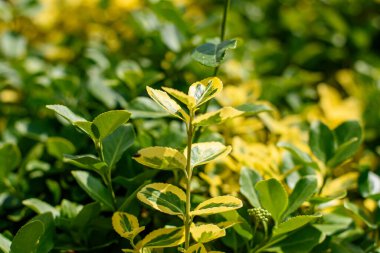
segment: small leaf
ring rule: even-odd
[[[334,137],[333,133],[326,125],[321,122],[318,121],[313,123],[312,124],[310,128],[309,144],[310,146],[312,151],[317,158],[326,164],[329,159],[333,156],[334,150]]]
[[[56,217],[57,217],[59,213],[58,212],[54,207],[47,203],[41,200],[34,198],[29,198],[31,199],[26,199],[22,201],[23,204],[31,209],[37,213],[40,214],[48,212],[51,212],[55,218]]]
[[[227,221],[237,223],[237,224],[233,226],[233,230],[239,235],[244,238],[248,240],[250,240],[253,238],[252,234],[251,225],[240,215],[239,214],[237,210],[233,210],[233,211],[226,212],[219,214]]]
[[[147,185],[138,192],[137,197],[139,200],[155,209],[168,214],[173,215],[178,215],[182,217],[185,216],[186,196],[184,192],[179,188],[175,186],[170,184],[160,183],[155,183]]]
[[[60,137],[49,137],[46,142],[47,152],[52,156],[53,156],[58,159],[62,159],[65,153],[66,154],[73,154],[76,150],[74,145],[68,140]]]
[[[368,170],[365,170],[361,172],[359,179],[359,191],[363,197],[367,198],[368,197],[370,198],[376,196],[380,194],[380,176],[373,172]]]
[[[225,40],[220,43],[213,41],[209,42],[197,47],[192,53],[192,58],[203,65],[211,67],[215,67],[219,66],[224,58],[225,54],[228,49],[232,49],[236,48],[237,41],[235,39],[231,39],[229,40]]]
[[[262,112],[269,112],[273,110],[267,105],[263,104],[251,104],[247,103],[239,106],[235,108],[243,113],[242,116],[254,116]]]
[[[364,222],[368,227],[372,229],[376,229],[377,227],[377,225],[372,222],[368,216],[361,208],[354,204],[347,201],[344,203],[344,207],[352,212]]]
[[[211,224],[205,224],[197,226],[192,226],[190,229],[191,234],[193,238],[196,242],[202,243],[206,243],[226,235],[225,229],[220,229],[217,225]]]
[[[199,243],[195,244],[189,247],[185,252],[186,253],[208,253],[206,249],[202,243]]]
[[[97,173],[101,176],[103,177],[105,173],[108,169],[107,164],[96,157],[92,155],[75,155],[77,156],[69,155],[65,155],[64,158],[64,162],[66,162],[74,165],[80,168],[84,169],[88,169],[93,171]]]
[[[175,149],[166,147],[150,147],[139,150],[138,152],[133,158],[139,163],[152,168],[164,170],[173,170],[180,169],[184,170],[186,167],[186,157],[182,153]]]
[[[288,205],[288,197],[287,193],[281,183],[276,180],[277,179],[272,178],[267,180],[261,181],[256,184],[255,188],[258,194],[260,202],[262,207],[270,212],[276,224],[280,223],[282,216],[286,209]]]
[[[4,253],[9,253],[10,251],[11,241],[2,234],[0,234],[0,251],[2,251]]]
[[[207,215],[225,212],[237,209],[243,206],[243,204],[241,200],[235,197],[231,196],[217,196],[219,197],[214,197],[207,200],[199,204],[191,213],[192,216],[199,215]]]
[[[300,228],[309,223],[312,222],[321,217],[320,215],[303,215],[301,216],[296,216],[291,218],[286,221],[281,223],[276,227],[275,227],[273,231],[273,235],[276,236],[283,234],[288,233]]]
[[[205,164],[217,159],[222,158],[228,155],[231,151],[231,146],[225,146],[221,143],[217,142],[203,142],[205,143],[201,143],[193,144],[191,150],[191,167],[195,167],[200,165]],[[185,156],[187,153],[187,147],[184,152]]]
[[[147,235],[147,236],[136,245],[137,249],[146,248],[160,248],[173,247],[182,244],[185,240],[185,232],[184,227],[175,227],[171,228],[163,228],[155,230]]]
[[[189,87],[188,95],[194,98],[195,100],[196,106],[199,106],[211,99],[215,97],[218,93],[220,93],[223,87],[223,84],[219,78],[215,77],[210,77],[194,83]]]
[[[46,107],[49,109],[54,111],[59,115],[67,120],[72,124],[75,122],[81,121],[85,121],[87,120],[80,116],[79,116],[74,113],[67,107],[63,105],[47,105]]]
[[[239,116],[243,114],[244,113],[238,110],[237,110],[232,107],[225,107],[217,111],[207,113],[200,116],[196,118],[193,122],[194,125],[199,126],[206,126],[223,123],[225,121]]]
[[[36,220],[28,223],[21,227],[17,232],[11,244],[10,249],[10,253],[18,253],[33,252],[37,252],[39,246],[40,240],[40,239],[43,235],[45,231],[44,224],[40,221]]]
[[[166,87],[162,87],[162,89],[175,98],[184,104],[190,109],[194,108],[194,107],[196,103],[195,98],[188,95],[178,90]]]
[[[262,180],[261,176],[254,170],[249,168],[243,167],[240,172],[240,177],[239,181],[240,185],[240,191],[243,196],[245,196],[249,203],[254,207],[260,207],[260,204],[255,188],[256,183]]]
[[[123,125],[118,128],[110,135],[103,139],[102,144],[102,149],[104,161],[108,164],[109,168],[113,168],[120,159],[125,151],[132,146],[135,139],[135,133],[132,124],[126,124],[128,125]]]
[[[16,168],[20,162],[21,158],[21,154],[19,149],[15,144],[11,143],[3,143],[5,144],[0,144],[0,176],[1,180],[8,177],[8,173],[12,170]]]
[[[103,139],[112,133],[119,127],[128,121],[130,117],[131,113],[125,110],[112,110],[103,113],[97,116],[93,121],[92,131],[93,131],[95,137],[99,139]],[[94,128],[98,130],[94,130],[94,129]]]
[[[148,94],[152,99],[169,113],[174,116],[179,118],[183,120],[185,120],[189,117],[183,109],[172,99],[169,96],[166,92],[154,89],[147,86],[147,90]]]
[[[329,202],[333,200],[341,199],[347,196],[347,191],[338,191],[333,194],[334,195],[320,196],[313,196],[310,200],[309,199],[310,203],[318,205],[321,204]]]
[[[133,100],[132,100],[127,108],[130,113],[131,111],[131,117],[132,119],[141,118],[158,118],[170,116],[170,114],[165,110],[161,107],[157,107],[157,104],[151,99],[147,97],[138,97]]]
[[[112,201],[112,196],[105,186],[103,185],[101,181],[93,176],[88,172],[84,171],[72,171],[72,173],[74,177],[82,189],[92,198],[100,203],[105,205],[108,209],[113,210],[114,208]]]
[[[115,231],[121,236],[127,239],[131,240],[145,228],[146,227],[140,227],[139,224],[137,217],[131,214],[129,214],[125,212],[115,212],[112,217],[112,225]]]
[[[316,192],[318,184],[317,179],[315,176],[305,176],[298,180],[292,192],[289,197],[289,203],[286,211],[284,215],[284,217],[286,217],[295,211],[300,206],[301,206],[304,201],[306,201]]]
[[[292,144],[290,143],[284,142],[280,142],[276,145],[279,147],[283,148],[287,150],[292,154],[294,158],[306,165],[310,165],[314,163],[314,162],[308,154],[302,151]]]

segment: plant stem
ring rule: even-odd
[[[191,208],[191,180],[192,176],[191,159],[191,149],[192,145],[194,128],[192,124],[193,119],[194,115],[194,111],[190,111],[190,117],[189,122],[187,126],[187,157],[186,172],[187,176],[186,189],[186,210],[184,223],[185,229],[185,247],[186,251],[189,248],[190,244],[190,232],[191,218],[190,214]]]

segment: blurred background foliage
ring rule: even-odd
[[[0,142],[17,144],[13,171],[1,185],[0,231],[7,230],[14,234],[32,214],[20,201],[34,196],[57,206],[63,198],[82,204],[87,197],[76,184],[67,170],[71,167],[62,162],[62,153],[91,153],[89,141],[72,128],[60,125],[44,105],[51,104],[64,104],[89,119],[106,110],[121,108],[138,111],[142,108],[146,85],[156,87],[167,86],[186,91],[190,83],[213,75],[215,69],[201,65],[191,58],[191,52],[206,41],[219,37],[224,1],[161,0],[2,0],[0,4]],[[229,52],[218,73],[225,86],[223,93],[217,100],[220,105],[226,106],[261,101],[271,104],[274,112],[257,118],[235,119],[218,128],[218,133],[205,132],[200,138],[218,140],[223,138],[235,148],[231,157],[220,163],[207,166],[199,175],[198,192],[210,190],[210,195],[239,192],[238,176],[241,166],[253,166],[264,175],[281,178],[282,152],[275,144],[279,141],[288,141],[309,153],[307,129],[310,121],[321,120],[332,129],[347,120],[358,120],[364,128],[364,145],[354,163],[334,172],[336,177],[348,175],[344,182],[356,182],[364,168],[379,176],[380,131],[380,0],[232,0],[227,23],[226,38],[238,39],[238,48]],[[157,145],[184,147],[183,126],[175,121],[161,120],[143,120],[135,118],[133,122],[137,133],[137,141],[133,149],[125,155],[117,170],[119,174],[131,177],[137,175],[140,169],[129,157],[140,147]],[[380,203],[367,200],[368,210],[373,211]],[[339,182],[339,187],[358,190],[357,186]],[[217,107],[217,103],[212,103],[209,108]]]

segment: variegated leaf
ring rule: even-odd
[[[203,244],[202,243],[198,243],[196,244],[195,244],[189,247],[185,252],[186,253],[207,253],[207,251]]]
[[[186,165],[186,157],[180,152],[178,150],[166,147],[149,147],[139,150],[138,152],[133,158],[139,163],[149,167],[157,169],[166,170],[185,169]]]
[[[276,227],[273,230],[273,234],[276,235],[284,234],[290,232],[291,232],[321,217],[320,215],[304,215],[300,216],[296,216],[291,218],[286,221],[281,223]]]
[[[155,209],[167,214],[174,215],[178,215],[183,219],[185,212],[186,200],[186,196],[184,192],[179,188],[175,186],[170,184],[160,183],[154,183],[145,186],[138,192],[137,197],[139,200]]]
[[[144,239],[139,242],[136,247],[139,249],[146,248],[160,248],[173,247],[182,244],[185,240],[185,231],[184,227],[174,227],[172,228],[163,228],[155,230],[147,235]]]
[[[207,126],[217,124],[219,124],[229,119],[231,119],[239,116],[243,114],[244,112],[238,110],[232,107],[225,107],[221,109],[216,111],[207,113],[200,116],[196,118],[193,122],[194,125],[199,126]]]
[[[216,77],[210,77],[198,82],[193,83],[190,87],[188,93],[188,95],[194,98],[196,102],[196,106],[199,106],[204,103],[216,96],[222,89],[223,85],[220,79]]]
[[[190,231],[192,236],[196,242],[205,243],[216,239],[225,236],[226,233],[224,228],[223,230],[216,225],[212,224],[202,224],[204,225],[195,226],[191,226]]]
[[[192,216],[199,215],[207,215],[225,212],[237,209],[243,206],[243,204],[241,200],[235,197],[231,196],[219,196],[207,200],[199,204],[191,213]]]
[[[132,239],[143,230],[144,230],[145,227],[140,227],[139,224],[137,217],[134,216],[125,212],[115,212],[112,217],[112,224],[115,231],[121,236],[125,238],[130,240]]]
[[[182,92],[175,89],[170,88],[166,87],[162,87],[162,89],[175,98],[180,101],[188,107],[189,109],[194,108],[196,102],[194,97],[192,97]]]
[[[167,111],[172,115],[181,119],[186,120],[187,120],[189,116],[186,113],[173,99],[169,97],[169,96],[166,92],[154,89],[147,86],[147,91],[149,95],[153,100]]]
[[[219,142],[203,142],[205,143],[201,143],[193,144],[191,150],[191,159],[190,163],[193,168],[200,165],[208,163],[216,159],[225,157],[226,156],[230,153],[232,149],[231,146],[226,146]],[[187,155],[187,147],[184,152],[185,155]]]

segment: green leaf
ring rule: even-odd
[[[1,35],[0,40],[0,44],[1,50],[3,55],[10,58],[17,59],[22,57],[26,54],[27,50],[27,42],[25,38],[20,34],[13,32],[6,32],[6,30],[4,30],[4,31]]]
[[[213,98],[218,94],[220,93],[223,88],[223,84],[221,80],[219,78],[215,77],[210,77],[194,83],[189,87],[188,95],[193,98],[195,99],[195,106],[199,107],[199,106]]]
[[[21,154],[19,149],[15,144],[11,143],[6,143],[1,145],[0,146],[0,175],[1,179],[6,178],[8,177],[8,173],[12,170],[16,168],[20,162],[21,158]]]
[[[289,151],[292,155],[292,156],[303,164],[306,165],[310,165],[315,168],[318,169],[319,169],[317,165],[311,158],[308,154],[302,151],[292,144],[290,143],[284,142],[280,142],[276,145]]]
[[[54,240],[53,236],[55,235],[55,225],[53,216],[51,212],[47,212],[47,213],[40,214],[34,217],[30,220],[30,222],[37,221],[39,221],[43,223],[44,227],[44,232],[40,238],[39,241],[38,249],[36,253],[46,253],[51,252],[51,251],[54,247]]]
[[[46,107],[51,110],[52,110],[59,115],[67,120],[72,124],[75,122],[82,121],[84,121],[85,123],[86,120],[80,116],[77,115],[70,110],[70,109],[63,105],[47,105]]]
[[[131,113],[131,117],[132,119],[141,118],[158,118],[170,116],[170,114],[165,110],[161,107],[157,107],[157,105],[152,99],[145,97],[137,97],[137,98],[131,101],[127,108]]]
[[[36,220],[26,224],[20,228],[13,239],[13,240],[10,247],[10,253],[24,253],[28,252],[33,253],[37,253],[40,242],[40,239],[43,235],[45,231],[44,224],[40,221]]]
[[[185,232],[184,227],[173,227],[171,228],[163,228],[155,230],[143,238],[145,239],[142,240],[136,245],[137,249],[146,248],[160,248],[173,247],[182,244],[185,240]]]
[[[318,205],[321,204],[329,202],[333,200],[341,199],[347,196],[347,191],[338,191],[333,194],[334,195],[322,196],[313,196],[310,200],[309,199],[310,203]]]
[[[304,215],[300,216],[296,216],[289,219],[284,222],[280,223],[278,226],[273,229],[273,235],[276,236],[287,233],[291,232],[300,228],[311,222],[312,222],[321,217],[320,215]]]
[[[231,146],[225,146],[221,143],[217,142],[203,142],[205,143],[201,143],[193,144],[191,148],[191,167],[193,168],[200,165],[208,163],[212,161],[220,158],[224,158],[226,156],[230,153],[232,149]],[[187,155],[187,147],[184,152],[185,155]]]
[[[226,40],[219,43],[215,41],[209,42],[202,45],[196,48],[192,53],[192,58],[203,65],[211,67],[216,67],[220,65],[224,58],[225,54],[228,49],[232,49],[236,48],[237,41],[234,39],[229,39],[231,40]]]
[[[241,200],[235,197],[231,196],[217,196],[219,197],[214,197],[202,202],[192,211],[189,213],[193,216],[198,215],[207,215],[225,212],[237,209],[243,206],[243,204]]]
[[[107,171],[109,169],[108,168],[107,164],[96,157],[92,155],[74,155],[76,156],[70,155],[65,155],[64,158],[64,162],[66,162],[74,165],[80,168],[87,169],[91,170],[97,173],[101,176],[103,177]]]
[[[88,204],[83,207],[76,216],[73,221],[73,229],[78,229],[79,233],[80,232],[89,228],[88,227],[90,223],[95,221],[99,214],[101,210],[101,206],[98,202],[95,202]]]
[[[51,212],[55,218],[56,217],[57,217],[59,213],[58,212],[54,207],[47,203],[41,200],[34,198],[29,198],[31,199],[26,199],[22,201],[23,204],[31,209],[37,213],[40,214],[48,212]]]
[[[2,234],[0,234],[0,251],[2,251],[4,253],[9,253],[10,251],[11,241]]]
[[[359,191],[363,197],[367,198],[367,197],[371,198],[376,197],[380,195],[380,176],[373,172],[368,170],[362,171],[359,177]]]
[[[361,208],[354,204],[347,201],[344,203],[344,207],[352,212],[364,222],[368,227],[372,229],[376,229],[377,227],[377,225],[372,222],[368,216]]]
[[[304,201],[306,201],[316,192],[318,184],[317,179],[315,176],[305,176],[298,180],[292,192],[289,197],[289,201],[287,209],[284,215],[284,217],[286,217],[295,211],[302,205]]]
[[[178,215],[183,218],[185,217],[186,195],[181,189],[175,186],[170,184],[160,183],[155,183],[147,185],[138,192],[137,197],[140,201],[154,208],[155,209],[167,214],[174,215]]]
[[[135,139],[135,133],[132,124],[126,124],[128,125],[123,125],[118,128],[111,134],[105,138],[102,142],[102,150],[104,161],[108,164],[109,168],[113,168],[116,164],[121,158],[123,154],[128,148],[132,146]]]
[[[262,112],[268,112],[272,111],[272,107],[271,109],[268,105],[262,104],[256,104],[246,103],[248,104],[243,104],[235,108],[238,110],[243,112],[242,116],[254,116]]]
[[[230,211],[219,214],[227,221],[232,222],[237,222],[235,223],[237,224],[232,227],[234,231],[242,237],[248,240],[250,240],[253,238],[252,234],[252,230],[251,225],[247,222],[249,221],[245,220],[241,215],[240,216],[237,210],[232,210],[234,211]]]
[[[222,123],[227,120],[230,119],[237,117],[243,114],[244,113],[231,107],[225,107],[221,109],[216,111],[207,113],[199,116],[192,122],[196,126],[206,126],[218,124]]]
[[[226,233],[225,230],[220,228],[216,225],[212,224],[201,224],[203,225],[195,226],[195,225],[190,228],[190,231],[193,238],[196,242],[202,243],[206,243],[221,237],[225,236]]]
[[[287,193],[281,183],[272,177],[271,179],[266,180],[258,182],[255,187],[256,191],[258,194],[260,202],[262,207],[270,212],[277,225],[281,222],[282,216],[286,209],[288,205],[288,197]]]
[[[139,150],[138,153],[132,158],[141,164],[155,169],[166,170],[174,170],[178,169],[185,170],[186,166],[186,157],[182,153],[175,149],[166,147],[150,147]]]
[[[104,205],[110,210],[113,210],[114,208],[111,194],[107,189],[102,183],[100,180],[93,176],[88,172],[84,171],[72,171],[72,173],[74,177],[80,186],[90,197]]]
[[[121,236],[127,239],[131,240],[145,228],[146,227],[140,227],[139,224],[137,217],[131,214],[124,212],[115,212],[112,217],[112,225],[114,230]]]
[[[125,110],[112,110],[103,113],[97,116],[93,121],[92,131],[93,131],[95,137],[99,139],[103,139],[112,133],[119,127],[128,121],[130,117],[131,113]]]
[[[195,98],[188,95],[178,90],[166,87],[162,87],[163,90],[176,99],[184,104],[190,109],[194,108],[194,107],[196,103]]]
[[[333,133],[326,125],[321,122],[317,121],[318,122],[313,122],[310,128],[309,144],[312,151],[317,158],[326,164],[329,159],[333,156],[334,152],[334,137]]]
[[[240,172],[240,177],[239,181],[240,185],[240,191],[243,196],[245,196],[249,203],[254,207],[260,207],[260,202],[258,198],[258,196],[255,190],[255,184],[263,179],[261,177],[255,170],[244,167],[243,167]]]
[[[66,154],[73,154],[76,150],[74,145],[68,140],[64,138],[58,137],[49,137],[46,142],[47,152],[52,156],[53,156],[58,159],[62,159],[65,153]]]

